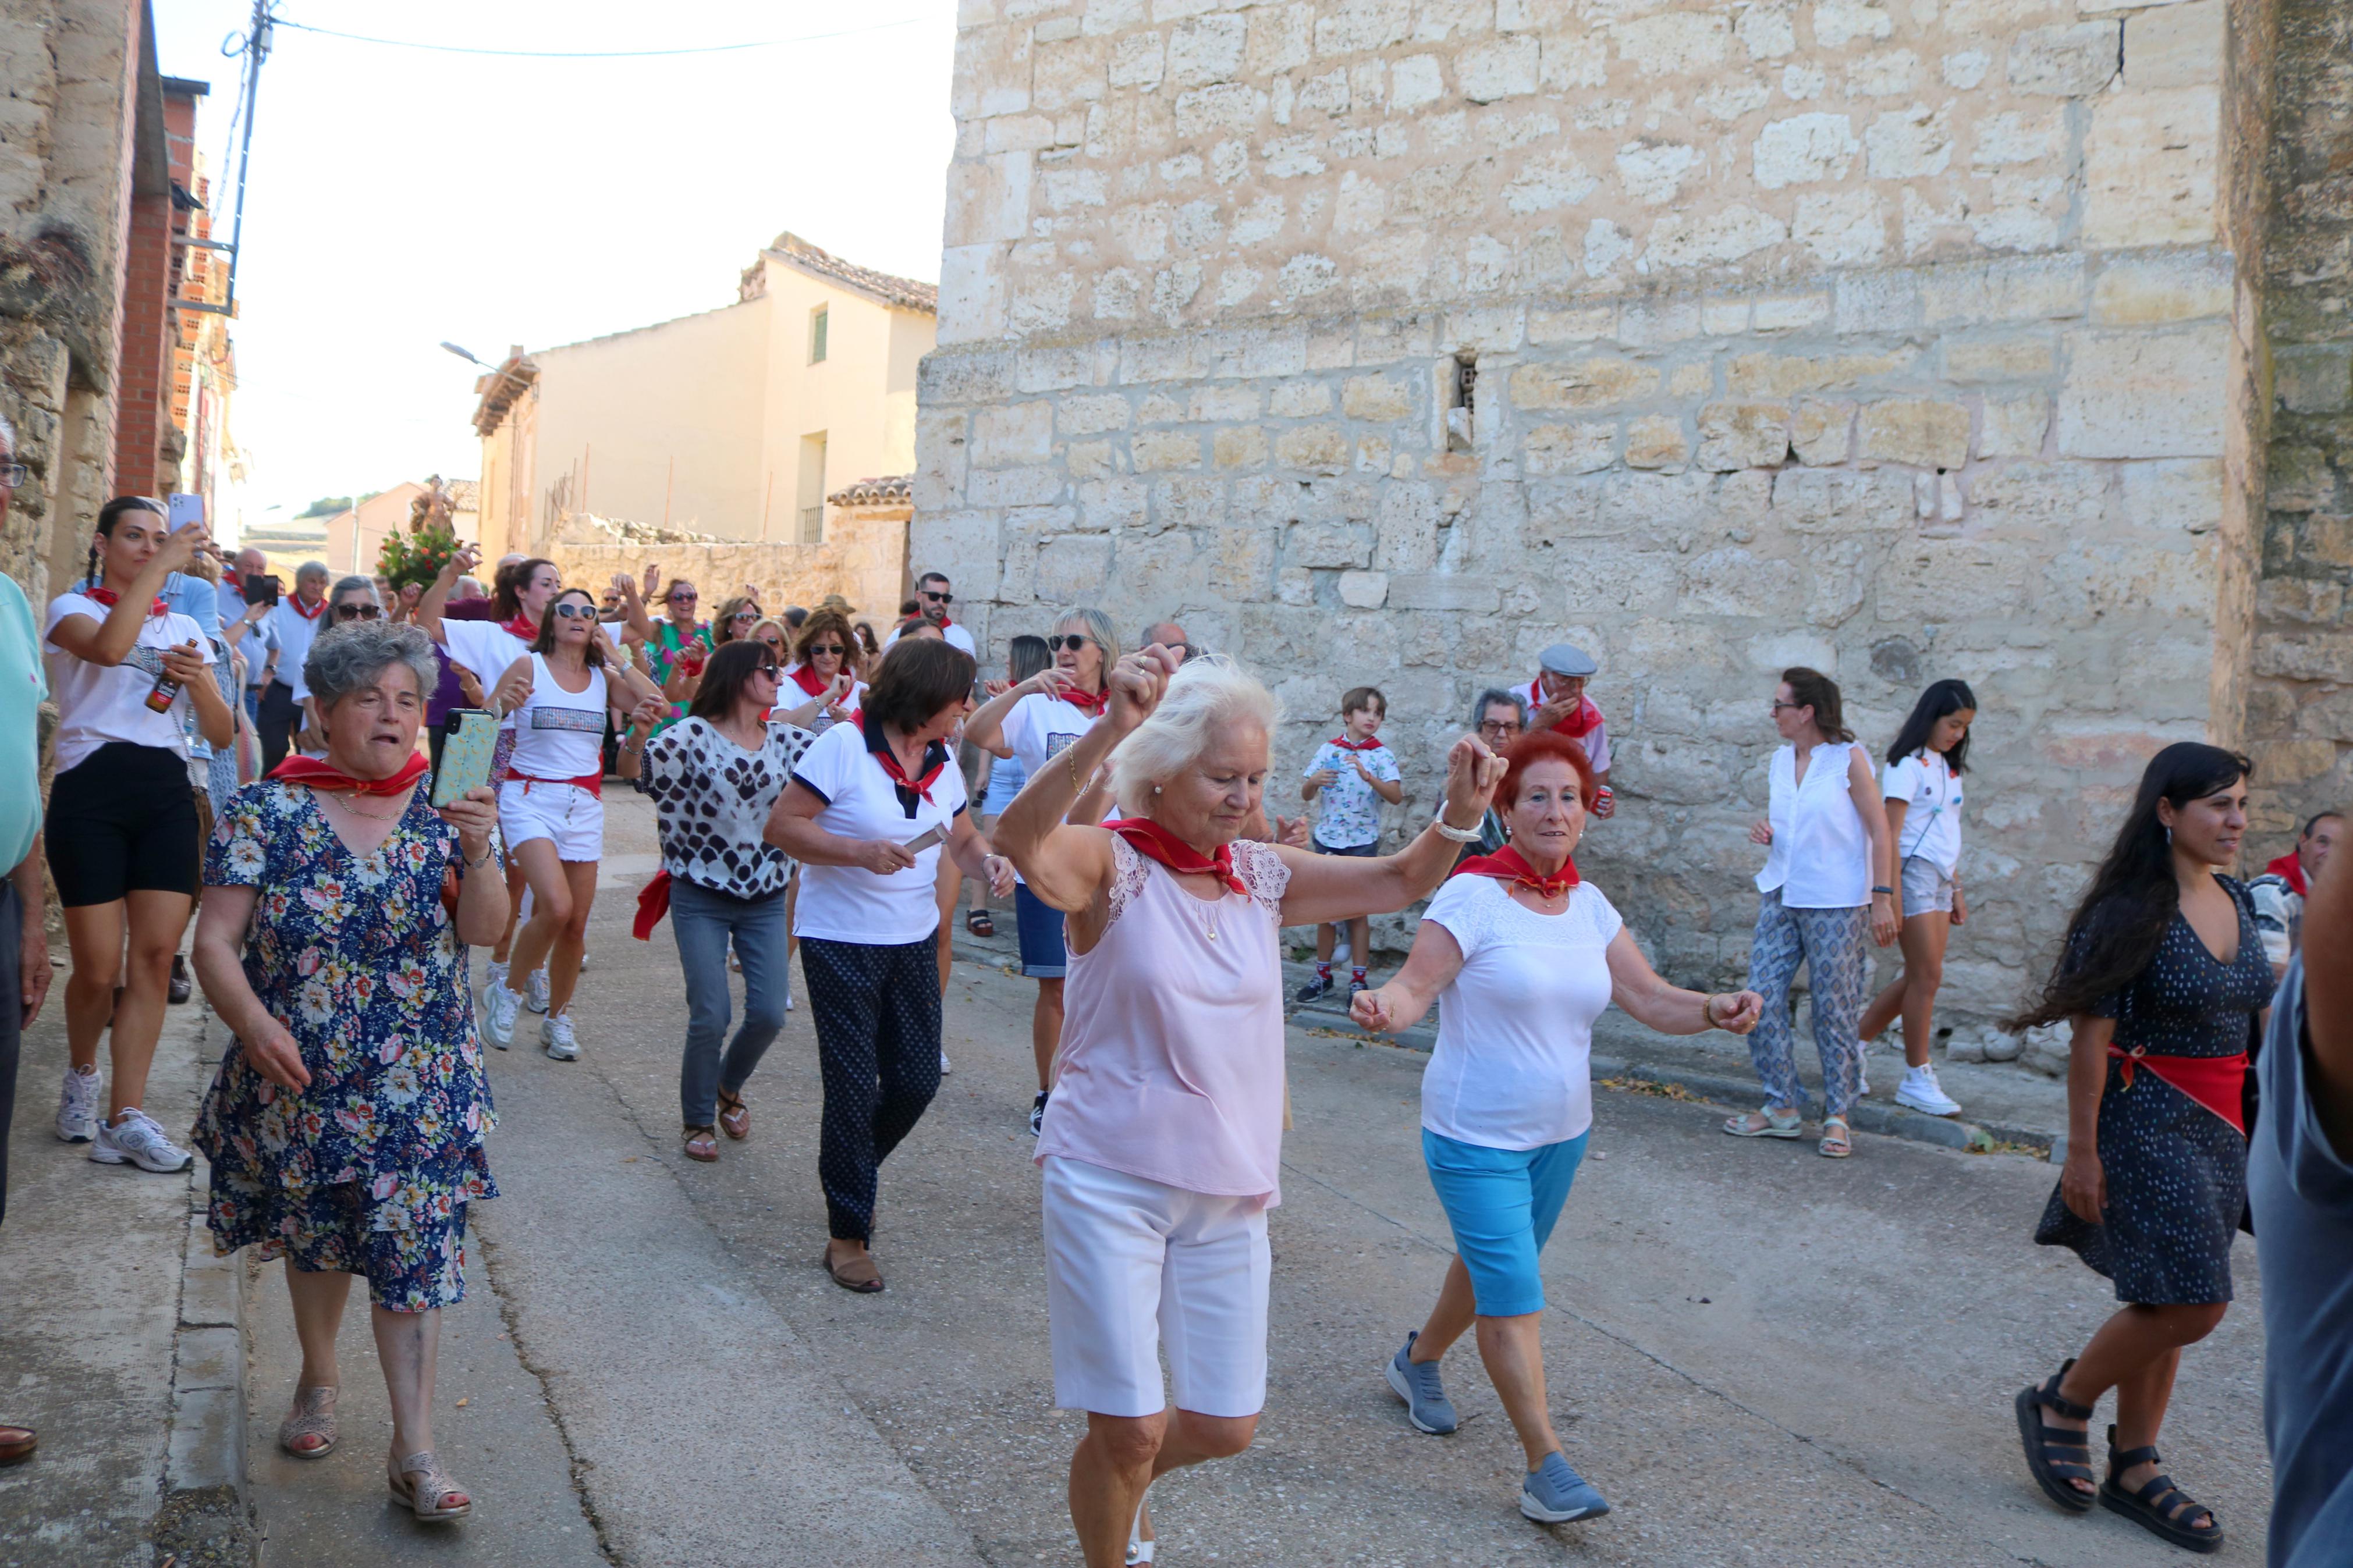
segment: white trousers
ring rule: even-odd
[[[1264,1405],[1271,1262],[1265,1210],[1261,1200],[1201,1194],[1070,1158],[1050,1155],[1043,1163],[1043,1225],[1048,1261],[1050,1330],[1057,1406],[1117,1416],[1148,1416],[1167,1407],[1158,1352],[1165,1348],[1176,1407],[1201,1415],[1231,1418],[1256,1415]]]

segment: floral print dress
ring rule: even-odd
[[[481,1146],[496,1118],[466,985],[465,952],[441,897],[445,875],[460,858],[458,833],[431,810],[427,789],[417,788],[396,827],[373,855],[356,856],[336,834],[308,787],[265,781],[239,789],[216,824],[206,861],[206,884],[259,890],[243,969],[259,999],[297,1041],[311,1082],[299,1093],[275,1086],[248,1062],[241,1043],[232,1039],[198,1114],[194,1140],[212,1163],[209,1222],[219,1253],[255,1244],[265,1260],[289,1255],[298,1268],[364,1274],[375,1303],[392,1310],[426,1310],[461,1300],[467,1205],[498,1195]]]

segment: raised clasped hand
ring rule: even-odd
[[[1450,815],[1470,815],[1475,819],[1483,818],[1508,763],[1474,735],[1464,735],[1456,741],[1448,753],[1445,811]]]
[[[1154,646],[1123,657],[1112,670],[1108,685],[1109,702],[1106,711],[1121,732],[1133,730],[1155,710],[1179,663],[1175,653],[1161,645]]]

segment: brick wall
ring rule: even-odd
[[[117,394],[119,404],[114,467],[117,494],[164,494],[160,476],[164,433],[170,428],[172,380],[177,335],[176,315],[169,307],[174,279],[172,199],[166,191],[137,193],[132,198],[124,287]]]
[[[1681,979],[1724,981],[1745,965],[1774,678],[1792,662],[1834,671],[1864,741],[1883,748],[1922,683],[1961,675],[1982,699],[1966,867],[1976,914],[1947,969],[1961,1010],[2006,1006],[2044,950],[2147,755],[2171,739],[2240,732],[2258,450],[2247,289],[2228,233],[2244,84],[2226,76],[2232,0],[2142,6],[2042,0],[1606,6],[1547,0],[1314,0],[1248,7],[1173,0],[965,0],[956,76],[940,340],[923,379],[913,554],[950,570],[996,650],[1072,602],[1111,605],[1124,626],[1169,614],[1261,671],[1289,703],[1270,796],[1295,801],[1295,774],[1347,685],[1383,684],[1410,792],[1393,835],[1430,808],[1442,752],[1481,686],[1530,676],[1540,647],[1567,637],[1599,654],[1623,806],[1579,857]]]

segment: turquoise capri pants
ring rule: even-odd
[[[1537,1259],[1564,1205],[1590,1131],[1567,1141],[1523,1150],[1492,1148],[1457,1141],[1424,1129],[1421,1135],[1430,1178],[1450,1222],[1458,1253],[1470,1274],[1478,1316],[1512,1317],[1542,1311],[1546,1304]]]

